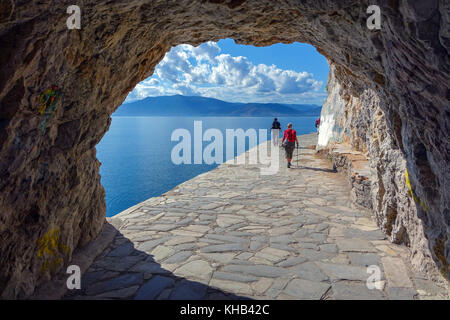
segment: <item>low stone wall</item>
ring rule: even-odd
[[[361,153],[356,151],[352,151],[350,147],[343,145],[337,145],[331,149],[325,149],[320,152],[332,161],[335,168],[340,171],[343,170],[347,174],[351,187],[351,199],[354,204],[370,210],[373,208],[371,193],[370,168],[368,159]]]

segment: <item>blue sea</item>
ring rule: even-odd
[[[225,129],[267,129],[269,135],[257,143],[270,139],[270,129],[274,118],[258,117],[118,117],[113,116],[111,127],[97,147],[97,156],[101,163],[101,181],[106,193],[107,216],[111,217],[126,209],[150,198],[161,195],[187,180],[217,167],[219,165],[197,164],[187,164],[175,165],[171,159],[172,150],[180,141],[171,141],[172,132],[177,129],[187,129],[194,140],[194,121],[202,121],[203,134],[209,128],[219,129],[222,133],[225,140]],[[284,130],[288,122],[292,122],[298,135],[315,132],[315,117],[300,117],[284,118],[278,118]],[[203,142],[204,148],[211,142]],[[226,145],[224,140],[224,157],[226,157],[225,149]],[[247,141],[246,150],[251,147]]]

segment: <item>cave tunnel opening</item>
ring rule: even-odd
[[[107,218],[150,198],[163,194],[183,182],[212,169],[238,155],[238,136],[234,137],[233,153],[228,155],[226,131],[242,129],[247,133],[243,150],[247,151],[271,137],[271,128],[275,117],[280,123],[279,137],[280,141],[288,123],[292,123],[298,135],[319,132],[315,124],[327,95],[325,87],[329,71],[328,61],[310,45],[297,43],[272,45],[268,47],[257,47],[235,44],[232,39],[224,39],[217,42],[207,42],[195,47],[188,45],[179,45],[171,49],[156,67],[153,75],[138,84],[128,95],[124,103],[112,116],[111,127],[97,147],[97,156],[102,164],[100,172],[106,193]],[[214,147],[211,154],[213,159],[209,160],[202,156],[202,163],[194,163],[194,147],[190,146],[188,163],[180,163],[172,159],[171,152],[178,143],[172,140],[173,131],[184,127],[190,132],[191,142],[195,140],[194,121],[201,124],[201,132],[206,136],[209,129],[219,130],[221,135],[207,141],[221,140],[222,149],[219,153]],[[203,137],[201,153],[209,144]],[[267,130],[267,135],[259,134],[259,130]]]
[[[1,255],[0,288],[3,298],[29,297],[37,286],[48,281],[70,261],[74,252],[95,240],[104,225],[106,211],[95,148],[110,127],[110,116],[137,84],[152,75],[156,67],[170,48],[182,43],[195,45],[232,37],[237,43],[265,46],[277,43],[309,43],[328,59],[336,84],[329,96],[333,105],[345,106],[345,110],[330,110],[330,118],[345,126],[341,132],[350,133],[346,142],[360,146],[368,143],[367,151],[376,164],[373,168],[376,191],[385,188],[375,216],[382,226],[394,201],[398,204],[391,232],[406,233],[414,255],[410,258],[416,269],[430,273],[435,265],[449,279],[450,240],[448,225],[450,194],[446,192],[449,180],[448,125],[449,41],[446,31],[449,21],[437,1],[417,2],[379,1],[382,18],[381,29],[367,28],[369,1],[346,0],[332,3],[328,1],[191,1],[187,2],[89,1],[84,2],[82,26],[80,30],[67,30],[67,2],[5,1],[5,13],[0,16],[1,75],[0,80],[0,187]],[[58,99],[47,114],[40,97]],[[372,134],[361,137],[356,124],[366,124]],[[373,108],[374,112],[357,116],[361,106]],[[425,211],[433,225],[423,224],[420,217]],[[58,243],[57,248],[46,248],[47,243]],[[431,179],[435,180],[429,189],[425,184]],[[415,146],[420,146],[420,153],[415,152]],[[417,114],[429,115],[420,119]]]

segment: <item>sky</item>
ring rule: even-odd
[[[326,58],[317,52],[315,48],[310,45],[297,43],[289,44],[277,44],[267,47],[258,47],[235,44],[234,40],[225,39],[218,42],[206,42],[197,47],[184,44],[172,48],[157,66],[153,75],[140,83],[136,87],[128,96],[125,103],[131,102],[153,96],[166,96],[178,94],[189,96],[200,96],[209,97],[231,102],[243,102],[309,104],[315,104],[322,105],[327,96],[325,88],[329,70]]]

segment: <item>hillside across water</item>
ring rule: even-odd
[[[267,103],[233,103],[211,98],[196,96],[187,96],[176,95],[170,96],[151,97],[131,103],[123,104],[114,114],[114,116],[211,116],[274,116],[320,116],[322,107],[317,105],[311,105]]]

